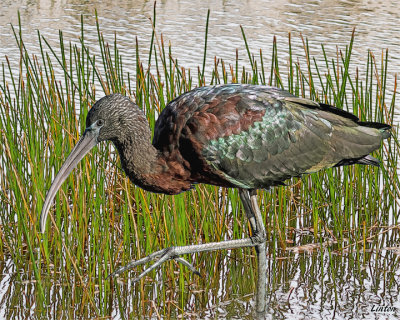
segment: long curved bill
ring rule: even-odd
[[[84,156],[95,146],[98,142],[97,138],[99,133],[99,130],[88,128],[81,137],[78,142],[69,155],[53,181],[51,186],[46,196],[44,204],[41,213],[40,220],[40,224],[41,232],[44,233],[46,225],[46,221],[48,214],[50,208],[54,198],[58,190],[62,184]]]

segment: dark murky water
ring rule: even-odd
[[[272,39],[274,35],[282,45],[282,60],[287,56],[285,52],[288,32],[292,32],[294,50],[301,50],[300,32],[309,39],[311,54],[321,56],[320,44],[325,43],[328,53],[335,54],[337,46],[344,48],[349,42],[352,30],[356,26],[356,42],[354,46],[353,64],[362,67],[366,64],[367,51],[372,50],[379,59],[382,49],[389,49],[390,59],[389,90],[394,84],[394,74],[400,70],[400,10],[395,1],[319,1],[315,0],[269,1],[185,1],[160,1],[157,5],[157,29],[172,46],[175,57],[179,59],[182,66],[196,70],[203,58],[204,34],[207,9],[211,9],[209,33],[208,60],[210,64],[215,55],[229,62],[234,62],[237,48],[241,58],[246,61],[246,55],[239,25],[244,27],[250,47],[255,54],[260,47],[267,57],[272,50]],[[367,253],[370,265],[360,269],[358,274],[347,273],[352,258],[330,255],[319,250],[310,253],[291,253],[281,260],[269,259],[269,307],[273,318],[310,319],[395,319],[400,317],[399,286],[398,282],[400,274],[398,266],[390,263],[398,253],[389,250]],[[94,13],[96,7],[104,36],[111,42],[116,31],[119,42],[119,48],[124,58],[125,71],[134,66],[134,41],[137,36],[144,51],[149,47],[152,28],[148,18],[152,17],[153,1],[107,0],[103,1],[67,0],[2,0],[0,7],[0,62],[6,54],[15,65],[20,57],[12,35],[10,23],[18,24],[18,9],[21,17],[26,44],[33,52],[37,51],[37,29],[52,43],[57,43],[59,29],[63,30],[65,39],[76,42],[80,29],[80,16],[85,16],[86,42],[93,41],[95,51],[97,42]],[[0,266],[1,273],[0,290],[0,318],[25,318],[35,316],[31,282],[14,278],[15,267],[9,262]],[[205,318],[223,317],[230,318],[251,318],[253,286],[249,286],[248,292],[238,292],[236,300],[229,300],[226,305],[212,305],[216,295],[222,301],[227,289],[222,278],[219,290],[211,289],[203,295],[209,299],[201,312],[193,310],[193,315]],[[68,285],[60,285],[52,305],[53,311],[49,314],[60,315],[67,304],[63,299],[68,299]],[[386,314],[372,312],[370,308],[383,303],[395,307],[398,313]],[[337,264],[338,273],[335,278],[325,271],[331,268],[331,261]],[[384,280],[389,271],[394,282],[388,291]],[[387,248],[399,244],[388,239]],[[118,309],[114,309],[113,316],[119,318]],[[233,262],[226,258],[228,270]]]

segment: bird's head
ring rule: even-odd
[[[40,226],[42,233],[45,230],[47,215],[53,200],[58,190],[70,173],[77,165],[84,156],[95,146],[102,141],[109,140],[113,141],[119,139],[124,132],[129,132],[140,126],[147,123],[145,116],[140,110],[137,105],[133,103],[130,99],[120,94],[113,94],[104,97],[96,102],[90,110],[86,118],[86,129],[73,149],[53,181],[51,186],[47,194],[42,210],[40,220]]]
[[[135,103],[134,103],[127,97],[120,94],[112,94],[99,99],[93,106],[88,113],[86,119],[86,131],[92,131],[98,133],[96,138],[98,142],[118,139],[123,133],[128,132],[137,131],[138,123],[148,125],[145,116]]]

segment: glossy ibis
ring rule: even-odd
[[[258,260],[257,312],[265,310],[266,272],[265,230],[256,198],[256,190],[281,185],[288,178],[336,166],[359,164],[379,165],[378,161],[368,154],[380,147],[382,140],[390,136],[388,125],[374,122],[360,122],[355,115],[328,105],[297,97],[281,89],[265,86],[231,84],[209,87],[200,87],[181,95],[169,103],[159,116],[155,126],[154,138],[151,144],[151,132],[145,116],[135,103],[119,93],[106,96],[96,102],[87,115],[85,131],[55,178],[47,194],[40,218],[40,228],[44,232],[49,209],[59,187],[86,153],[100,141],[111,140],[119,153],[123,169],[133,183],[148,191],[173,195],[189,190],[198,182],[225,187],[238,188],[240,197],[251,228],[251,237],[243,239],[163,249],[118,270],[113,275],[132,267],[154,261],[153,265],[144,270],[135,280],[139,279],[168,259],[175,259],[195,271],[194,267],[179,255],[214,250],[256,246]]]

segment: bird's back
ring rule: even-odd
[[[207,183],[224,186],[248,188],[265,188],[281,184],[286,179],[337,165],[343,165],[356,163],[377,164],[374,158],[367,155],[380,147],[381,141],[389,136],[390,126],[378,123],[361,123],[354,115],[336,108],[294,96],[287,92],[273,87],[231,84],[212,87],[203,87],[195,89],[182,95],[170,102],[160,115],[156,124],[153,145],[166,156],[174,154],[190,168],[192,182]]]

